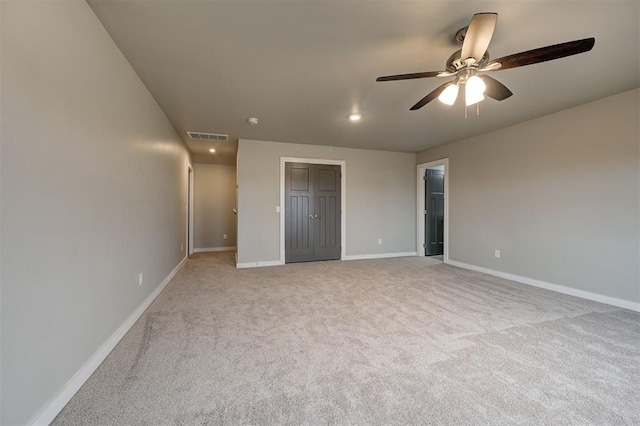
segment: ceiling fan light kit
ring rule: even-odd
[[[465,102],[466,106],[469,106],[475,104],[484,100],[484,93],[486,89],[485,83],[476,75],[472,75],[467,81],[465,87]]]
[[[484,81],[474,73],[470,71],[468,76],[459,76],[454,82],[448,83],[438,97],[439,101],[450,106],[454,104],[459,93],[459,87],[463,85],[465,86],[465,105],[470,106],[478,103],[485,99],[484,94],[486,90],[486,85]]]
[[[443,91],[438,97],[439,101],[445,104],[450,106],[454,104],[457,98],[459,91],[459,87],[457,83],[450,83]]]
[[[553,60],[589,51],[593,48],[595,41],[593,37],[539,48],[510,55],[494,60],[490,60],[488,48],[494,32],[498,17],[497,13],[477,13],[473,17],[468,27],[459,30],[456,34],[455,38],[463,47],[448,58],[445,71],[433,71],[377,77],[376,81],[390,81],[436,77],[455,77],[454,81],[442,84],[409,109],[416,110],[437,98],[446,105],[454,105],[457,98],[460,86],[465,86],[465,105],[470,106],[478,103],[485,99],[485,95],[499,101],[509,98],[513,93],[505,86],[497,80],[483,73],[519,67]]]

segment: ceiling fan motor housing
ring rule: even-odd
[[[447,59],[446,66],[446,70],[450,72],[454,73],[468,66],[468,64],[461,57],[461,50],[457,50]],[[473,67],[480,68],[484,67],[489,61],[490,57],[488,50],[487,50],[480,61],[472,65]]]

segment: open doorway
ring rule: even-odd
[[[191,164],[188,164],[187,169],[187,192],[186,215],[186,246],[187,250],[186,257],[190,257],[194,253],[193,244],[193,203],[194,183],[194,179],[193,168]]]
[[[421,164],[417,166],[417,253],[421,256],[427,256],[447,262],[449,258],[448,253],[448,239],[449,234],[448,229],[448,158]]]

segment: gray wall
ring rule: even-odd
[[[33,419],[184,257],[186,189],[186,164],[189,156],[172,126],[84,1],[1,1],[2,94],[1,165],[2,369],[2,424],[22,424]],[[144,272],[144,285],[138,286],[138,272]]]
[[[236,216],[232,211],[236,206],[236,165],[204,164],[194,164],[194,249],[229,247],[236,246]],[[227,233],[227,239],[222,238]]]
[[[484,135],[419,153],[416,160],[421,163],[448,157],[450,184],[450,259],[457,261],[630,301],[640,301],[640,284],[639,269],[640,201],[639,197],[640,91],[637,89]],[[501,259],[494,258],[494,249],[501,249]]]
[[[346,218],[346,256],[415,252],[416,230],[415,208],[416,200],[416,177],[415,154],[353,149],[324,146],[245,140],[239,140],[238,156],[238,263],[279,261],[280,253],[279,244],[280,226],[279,215],[275,209],[280,203],[280,157],[328,159],[346,161]],[[377,245],[378,237],[383,239],[383,245]]]

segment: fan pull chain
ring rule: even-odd
[[[469,106],[465,105],[465,110],[464,108],[465,115],[465,119],[469,118],[468,117],[468,107]],[[479,103],[476,103],[476,115],[479,116]]]

